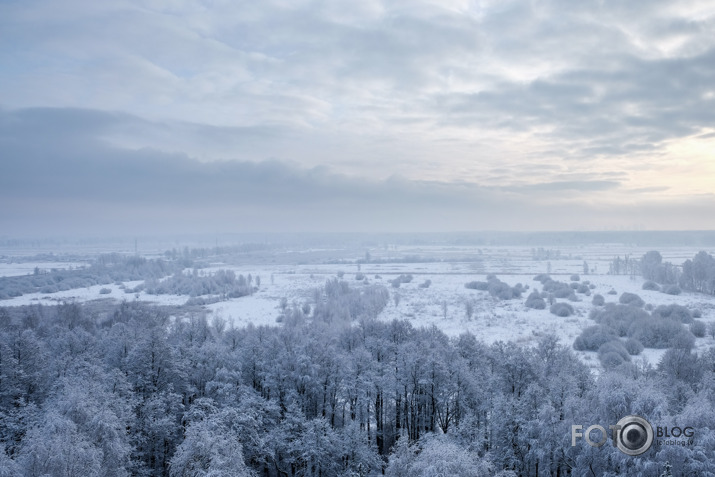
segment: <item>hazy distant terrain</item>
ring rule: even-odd
[[[338,235],[286,236],[266,235],[271,240],[260,244],[200,248],[201,239],[194,238],[195,247],[182,247],[142,254],[149,260],[161,259],[170,262],[187,254],[193,256],[189,267],[179,267],[173,272],[210,276],[220,271],[230,271],[237,275],[257,277],[260,282],[251,293],[236,298],[208,292],[197,299],[196,292],[175,290],[159,294],[145,288],[145,280],[119,280],[46,293],[34,292],[1,301],[2,306],[52,305],[63,302],[110,301],[137,301],[165,305],[199,304],[209,318],[217,317],[235,325],[276,325],[287,306],[313,305],[313,291],[322,287],[326,281],[337,278],[357,287],[372,284],[386,286],[391,302],[377,317],[382,321],[408,320],[415,326],[436,326],[452,337],[469,330],[486,343],[502,340],[531,345],[546,333],[556,334],[564,345],[569,346],[582,330],[594,323],[588,317],[592,307],[592,296],[599,293],[614,303],[623,292],[639,294],[650,306],[679,304],[702,313],[701,320],[706,323],[715,322],[715,296],[698,293],[667,294],[643,288],[644,279],[638,271],[615,274],[608,268],[616,257],[638,259],[655,246],[665,260],[680,265],[703,248],[699,244],[714,243],[715,234],[705,233],[603,233],[486,234],[402,235],[363,237],[363,241]],[[46,260],[37,262],[38,254],[28,255],[38,245],[6,245],[0,267],[0,276],[15,277],[58,270],[80,269],[88,266],[100,254],[109,252],[114,244],[97,242],[85,250],[81,244],[64,244],[65,254],[39,255]],[[534,276],[547,273],[556,280],[568,282],[573,274],[590,283],[588,295],[577,293],[573,317],[557,317],[547,309],[537,310],[523,304],[530,292],[542,286]],[[466,289],[466,283],[485,279],[490,273],[509,285],[523,284],[526,288],[519,299],[501,300],[481,291]],[[646,350],[643,357],[655,366],[663,351]],[[702,350],[714,344],[711,337],[696,339],[696,347]],[[594,367],[599,365],[594,353],[581,352],[580,356]],[[395,287],[391,284],[398,276],[411,275],[411,281]],[[172,241],[168,239],[147,239],[153,248]],[[552,239],[557,246],[528,245]],[[124,254],[131,257],[131,241],[125,241]],[[685,245],[672,244],[685,237]],[[634,243],[617,243],[627,238]]]

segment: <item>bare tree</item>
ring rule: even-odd
[[[470,300],[465,300],[464,305],[465,303],[465,308],[466,316],[468,320],[471,320],[474,313],[474,303]]]

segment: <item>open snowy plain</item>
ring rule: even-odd
[[[654,247],[640,247],[621,244],[600,244],[540,249],[521,246],[428,246],[386,245],[352,249],[285,249],[259,258],[233,255],[208,257],[198,270],[198,274],[210,274],[220,270],[230,270],[238,274],[260,278],[260,284],[254,294],[237,298],[222,299],[204,306],[209,318],[219,317],[239,328],[246,325],[276,325],[284,306],[311,304],[314,290],[323,286],[327,280],[338,277],[357,287],[367,284],[384,284],[390,292],[390,301],[377,318],[383,320],[408,320],[416,327],[436,326],[451,337],[469,331],[486,343],[510,341],[526,345],[534,344],[544,334],[556,334],[563,344],[570,346],[583,329],[594,324],[589,315],[592,297],[598,293],[615,304],[623,292],[635,293],[651,306],[678,304],[700,312],[702,321],[708,324],[715,321],[715,297],[691,292],[674,295],[642,289],[644,279],[639,276],[609,274],[609,265],[615,257],[639,258]],[[0,306],[49,305],[64,301],[117,300],[137,300],[166,305],[181,306],[190,298],[185,295],[151,295],[143,291],[131,291],[143,281],[130,281],[48,293],[32,293],[0,301]],[[571,282],[572,275],[579,274],[580,283],[589,282],[589,294],[577,293],[578,301],[567,301],[575,308],[572,316],[560,317],[550,313],[549,308],[539,310],[525,307],[525,298],[535,289],[541,291],[541,283],[534,280],[535,275],[548,272],[555,281]],[[500,300],[483,291],[464,288],[467,281],[484,281],[489,273],[511,286],[522,284],[525,290],[520,299]],[[6,260],[0,267],[3,276],[31,274],[34,268],[65,268],[83,266],[81,262],[38,262],[16,263]],[[664,260],[679,265],[699,251],[696,247],[671,247],[658,248]],[[665,350],[646,349],[636,359],[656,365]],[[597,371],[600,365],[595,352],[577,351],[578,355]],[[696,340],[696,349],[703,350],[715,345],[714,339],[707,334]],[[395,288],[391,282],[400,275],[412,275],[412,280]]]

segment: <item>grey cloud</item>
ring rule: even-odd
[[[331,215],[323,223],[342,221],[340,207],[364,221],[392,225],[388,212],[416,224],[427,209],[454,230],[476,223],[510,226],[509,219],[526,225],[547,201],[546,215],[569,208],[552,196],[576,198],[581,190],[597,198],[628,193],[625,186],[641,187],[633,170],[661,167],[660,157],[676,140],[695,135],[706,141],[715,125],[715,45],[713,13],[695,2],[574,2],[570,0],[444,3],[427,1],[295,2],[274,1],[149,4],[131,1],[101,2],[32,0],[25,2],[0,2],[0,108],[2,159],[1,194],[16,207],[50,208],[49,200],[86,208],[89,200],[120,212],[129,203],[165,213],[201,206],[229,217],[234,210],[261,227],[261,211],[291,219],[306,216],[317,226],[319,211]],[[671,196],[690,192],[674,186]],[[382,180],[400,174],[409,179]],[[614,168],[628,171],[611,177]]]
[[[227,161],[203,163],[183,155],[165,153],[151,149],[129,150],[111,146],[101,139],[101,132],[115,124],[126,125],[131,117],[93,111],[36,110],[3,112],[0,116],[0,156],[7,158],[0,181],[0,198],[13,206],[3,212],[5,220],[17,224],[20,219],[46,221],[47,216],[63,216],[70,222],[83,222],[86,227],[107,219],[98,207],[123,225],[134,216],[146,227],[152,221],[163,223],[163,218],[184,219],[186,224],[211,222],[213,227],[237,227],[226,219],[232,216],[246,227],[258,230],[282,226],[289,229],[299,227],[304,219],[313,228],[329,228],[332,220],[359,228],[390,226],[389,216],[397,217],[396,223],[417,223],[421,212],[455,208],[463,213],[468,202],[477,201],[488,209],[486,216],[498,214],[498,210],[515,206],[508,203],[497,204],[498,200],[485,191],[474,187],[425,182],[421,183],[395,178],[384,181],[375,181],[332,173],[325,167],[305,168],[276,161],[251,162]],[[65,125],[55,130],[56,123]]]
[[[609,223],[610,210],[600,210],[580,201],[581,193],[598,194],[619,191],[618,180],[568,180],[527,185],[521,187],[479,186],[469,182],[415,181],[394,176],[383,181],[339,174],[326,167],[305,168],[298,165],[276,161],[219,161],[204,163],[187,156],[148,149],[121,149],[102,139],[103,132],[117,124],[139,126],[144,120],[123,115],[93,111],[35,109],[30,111],[0,111],[0,155],[5,159],[0,180],[0,198],[5,206],[0,213],[1,229],[19,234],[25,231],[62,232],[182,232],[199,230],[227,232],[244,231],[398,231],[479,230],[528,230],[584,228],[597,223]],[[641,203],[630,210],[649,210],[643,220],[664,217]],[[676,214],[692,205],[686,201],[670,208]],[[699,204],[714,203],[712,197],[696,198]],[[628,216],[628,208],[620,208],[616,217]]]
[[[523,192],[542,191],[580,191],[584,192],[595,191],[603,191],[618,188],[621,183],[617,181],[597,180],[589,181],[563,181],[539,183],[509,188],[512,190]]]
[[[636,194],[648,193],[663,192],[664,192],[670,189],[669,187],[644,187],[642,188],[629,189],[627,192],[629,193]]]
[[[552,126],[552,132],[540,135],[556,140],[584,141],[580,148],[580,157],[585,158],[601,155],[621,155],[630,153],[657,150],[661,141],[696,134],[702,127],[715,127],[715,110],[713,100],[703,100],[703,96],[712,86],[712,79],[715,75],[715,49],[695,57],[682,59],[644,60],[632,58],[616,73],[592,70],[570,71],[548,79],[534,81],[526,85],[506,84],[497,89],[473,94],[446,94],[433,97],[435,114],[448,124],[467,127],[484,126],[518,131],[526,131],[545,126]]]

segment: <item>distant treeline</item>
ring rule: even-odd
[[[0,299],[6,299],[36,292],[45,293],[51,293],[96,285],[136,280],[159,279],[182,270],[193,265],[193,260],[185,258],[175,260],[149,259],[137,256],[113,253],[100,255],[88,266],[82,268],[44,271],[36,268],[32,275],[8,277],[0,277]]]
[[[532,248],[531,251],[532,259],[537,261],[550,260],[555,260],[561,258],[561,254],[560,250],[546,249],[542,247],[537,248]]]
[[[49,253],[40,253],[29,256],[13,256],[9,257],[5,256],[0,256],[0,263],[17,263],[40,262],[83,262],[87,261],[87,255],[74,253],[72,254],[64,254],[58,255],[51,252]]]
[[[194,269],[188,273],[177,271],[166,279],[160,280],[156,278],[148,279],[142,284],[134,288],[132,292],[144,291],[149,294],[156,295],[170,294],[175,295],[186,295],[193,297],[208,295],[217,295],[219,299],[235,298],[251,294],[260,284],[260,277],[256,277],[255,281],[250,273],[246,278],[242,275],[236,275],[232,270],[219,270],[214,273],[203,274],[198,269]]]
[[[264,243],[247,243],[237,245],[193,248],[185,247],[182,249],[173,248],[164,252],[164,256],[168,259],[174,260],[183,259],[188,259],[195,260],[208,258],[214,256],[221,256],[243,254],[272,250],[276,248],[275,245]]]
[[[685,290],[715,295],[715,258],[711,255],[704,251],[700,251],[691,259],[686,260],[680,267],[669,262],[664,262],[661,254],[657,251],[649,251],[640,259],[631,258],[627,256],[623,259],[619,257],[614,258],[609,267],[610,274],[622,274],[639,275],[651,282],[662,285],[662,291],[672,294],[680,293],[671,286],[678,285]],[[650,289],[660,288],[649,285]]]

